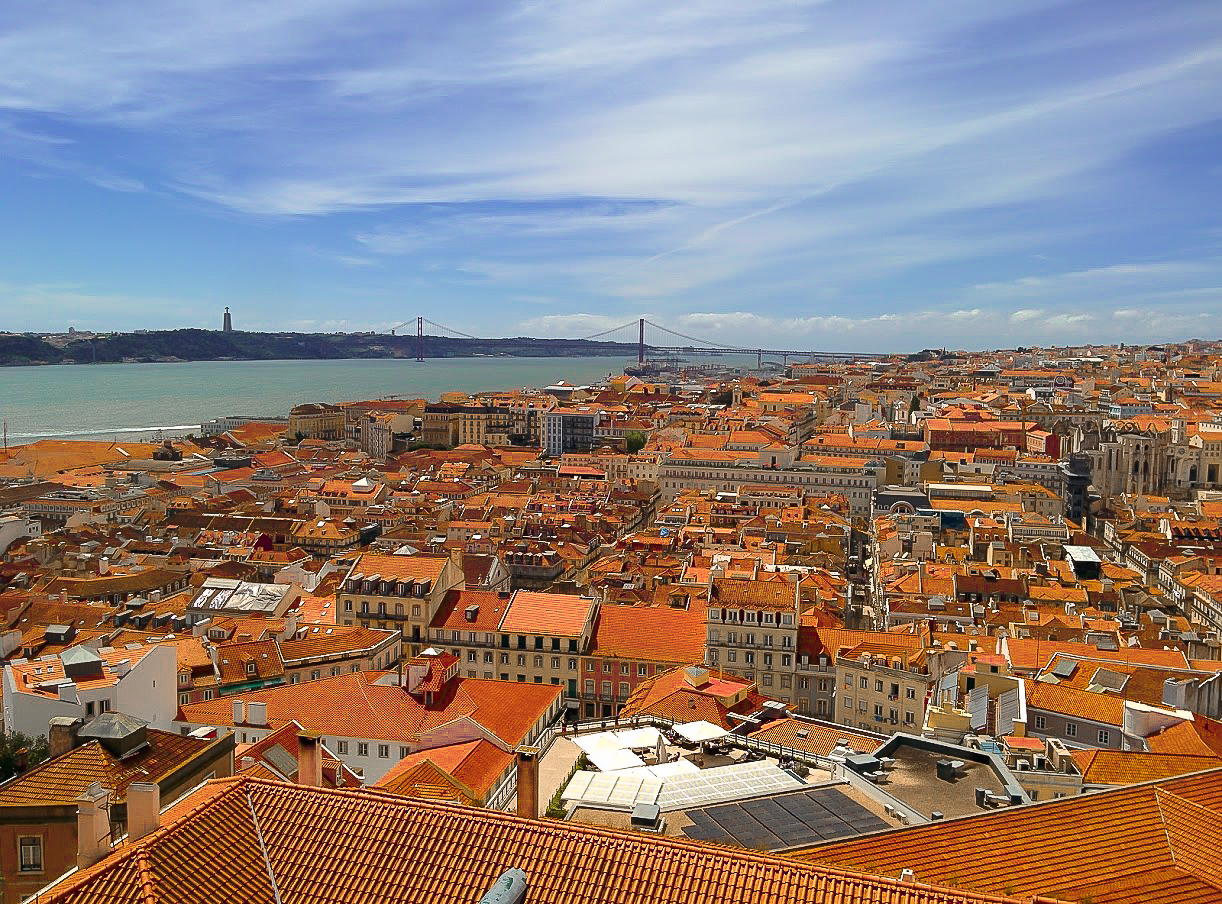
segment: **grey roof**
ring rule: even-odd
[[[83,646],[74,646],[62,652],[59,656],[64,666],[83,664],[100,664],[104,661],[95,651]]]
[[[146,727],[149,723],[136,717],[117,712],[107,712],[98,716],[81,728],[77,737],[89,739],[124,738],[128,736],[134,731]]]

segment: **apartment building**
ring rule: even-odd
[[[548,411],[544,416],[544,440],[546,453],[553,457],[559,457],[569,453],[581,453],[588,452],[593,448],[595,440],[595,430],[600,418],[599,410],[584,405],[576,408],[559,408]]]
[[[761,581],[731,577],[713,577],[710,582],[708,608],[706,614],[706,662],[710,667],[730,672],[758,685],[762,694],[785,703],[794,703],[796,699],[794,683],[799,623],[800,584],[788,575],[778,575],[780,580]]]
[[[519,590],[511,595],[467,592],[452,595],[438,612],[430,627],[429,638],[433,644],[452,651],[467,676],[519,683],[546,684],[561,687],[566,700],[577,700],[580,658],[589,646],[599,608],[598,600],[568,595]]]
[[[462,588],[464,577],[460,564],[449,556],[362,554],[358,557],[342,582],[336,597],[337,617],[344,625],[402,630],[413,656],[428,638],[428,629],[450,590]]]
[[[292,407],[289,416],[287,433],[289,437],[300,436],[307,439],[338,440],[344,439],[346,431],[346,418],[344,410],[336,406],[323,403],[308,403]]]
[[[72,647],[59,654],[28,660],[14,660],[4,666],[3,687],[4,728],[9,731],[20,731],[35,737],[45,735],[51,719],[58,717],[89,719],[107,712],[122,712],[144,720],[156,728],[167,728],[173,718],[176,704],[175,685],[177,667],[176,648],[174,644],[150,644],[136,649],[103,647],[96,651],[83,646]]]
[[[873,492],[885,483],[886,467],[881,459],[817,456],[799,458],[796,447],[774,445],[752,452],[683,448],[672,453],[659,465],[658,478],[663,498],[668,501],[687,489],[737,491],[744,485],[770,484],[797,487],[809,495],[839,494],[847,498],[852,513],[862,515],[870,513]]]
[[[867,644],[857,648],[844,650],[835,659],[836,714],[835,721],[850,727],[885,733],[900,731],[911,733],[918,731],[923,723],[926,703],[931,689],[931,678],[924,666],[924,654],[871,653]]]

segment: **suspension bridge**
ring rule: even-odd
[[[625,346],[635,346],[638,364],[645,364],[650,357],[661,358],[702,355],[755,355],[761,365],[765,356],[781,358],[784,363],[790,358],[829,360],[863,360],[884,357],[878,354],[734,346],[685,334],[643,318],[576,339],[615,347],[614,351],[626,351]],[[479,337],[435,322],[422,316],[390,327],[387,332],[391,335],[412,335],[398,332],[405,327],[415,326],[416,360],[423,361],[428,355],[430,339],[457,338],[478,341],[497,341],[492,337]],[[665,345],[646,340],[646,327],[650,329],[651,341],[655,332],[662,335]],[[441,334],[426,333],[426,327]],[[675,340],[685,340],[686,344],[677,344]]]

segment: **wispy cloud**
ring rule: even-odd
[[[159,5],[22,6],[0,34],[0,154],[118,191],[151,190],[286,231],[318,229],[334,267],[393,298],[409,278],[481,309],[474,319],[507,326],[517,317],[493,296],[563,298],[569,310],[634,312],[644,304],[675,323],[704,311],[760,311],[759,330],[870,323],[886,329],[901,292],[912,309],[937,311],[965,335],[1000,339],[1016,324],[1080,331],[1105,320],[1098,310],[1068,310],[1074,303],[1129,308],[1132,294],[1210,288],[1215,265],[1194,247],[1217,214],[1174,182],[1191,162],[1156,152],[1163,144],[1190,147],[1192,130],[1213,128],[1222,115],[1222,6],[1189,0],[1169,8],[1117,0],[1103,22],[1091,5],[1059,0],[946,0],[897,5],[876,0],[715,0],[678,4],[628,0],[523,0],[479,8],[417,0],[407,10],[389,0],[304,0],[290,4],[177,0]],[[538,330],[571,322],[535,320]]]

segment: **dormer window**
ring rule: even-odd
[[[246,674],[249,676],[255,676],[257,667],[253,661],[246,664]]]

